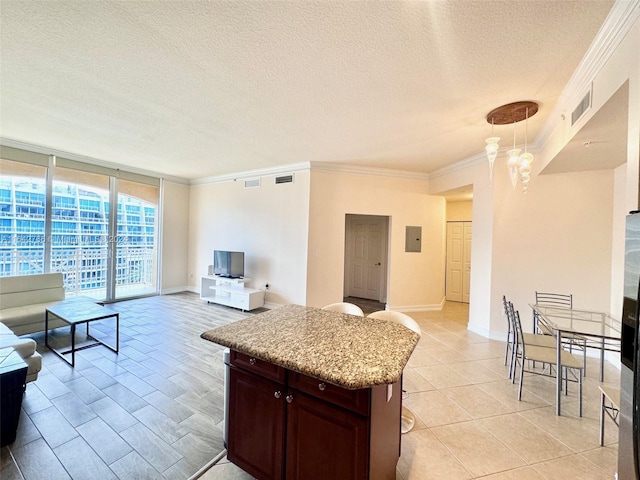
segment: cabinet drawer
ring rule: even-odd
[[[249,295],[247,294],[239,293],[235,292],[231,292],[230,296],[230,300],[235,307],[244,310],[249,310]]]
[[[231,364],[239,368],[249,371],[266,378],[282,383],[284,383],[286,379],[286,369],[283,368],[266,361],[261,360],[239,352],[231,350],[230,360]]]
[[[370,409],[370,389],[348,390],[296,372],[289,372],[289,377],[288,381],[289,387],[294,388],[315,397],[337,405],[362,415],[369,415]]]

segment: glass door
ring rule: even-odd
[[[46,188],[46,167],[4,159],[0,159],[0,276],[10,276],[40,274],[45,272],[45,250]]]
[[[51,272],[63,272],[66,296],[79,295],[88,296],[97,300],[110,300],[108,293],[108,280],[109,203],[110,183],[110,176],[55,166],[52,190],[51,235]]]
[[[159,187],[121,178],[117,182],[117,231],[115,247],[116,260],[115,265],[115,298],[123,298],[157,293],[158,268],[157,263],[158,254],[157,243],[157,224],[159,201]]]

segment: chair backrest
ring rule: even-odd
[[[507,318],[508,326],[507,336],[508,336],[507,340],[510,340],[512,334],[515,340],[515,332],[513,322],[513,304],[507,301],[505,296],[503,296],[503,306],[505,314]]]
[[[339,302],[324,306],[322,309],[325,310],[349,314],[359,316],[365,316],[361,308],[354,304],[346,302]]]
[[[572,308],[572,294],[561,294],[535,291],[536,305],[564,308]],[[538,331],[546,335],[553,335],[553,333],[540,319],[539,315],[534,311],[534,324]]]
[[[416,333],[421,336],[421,331],[420,327],[414,319],[407,315],[401,312],[388,310],[380,310],[367,315],[368,318],[373,318],[391,321],[398,323],[408,328]]]
[[[549,306],[556,307],[572,308],[573,305],[572,300],[572,294],[566,294],[548,293],[535,291],[535,300],[537,305],[545,305]]]
[[[524,336],[522,330],[519,312],[514,310],[513,304],[509,301],[509,307],[511,318],[515,332],[516,344],[515,349],[521,354],[523,359],[525,355],[525,347]]]

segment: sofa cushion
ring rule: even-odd
[[[16,335],[5,325],[0,322],[0,348],[4,348],[11,347],[20,355],[27,364],[28,368],[26,381],[28,382],[36,380],[39,372],[42,367],[42,360],[41,356],[36,350],[37,344],[32,338],[21,338]]]
[[[65,299],[64,280],[61,273],[50,273],[34,275],[5,277],[0,277],[0,322],[5,323],[16,335],[21,335],[43,331],[45,327],[45,307]],[[51,328],[57,328],[65,324],[57,319],[50,323]]]
[[[19,335],[41,331],[44,331],[45,325],[45,309],[53,303],[39,303],[21,307],[5,308],[0,309],[0,321],[12,330],[12,332]],[[55,317],[50,317],[49,328],[56,328],[68,325]]]
[[[63,277],[61,273],[54,273],[50,274],[46,274],[10,277],[0,277],[0,301],[2,310],[34,304],[47,303],[63,300],[65,298]]]
[[[2,334],[0,337],[0,348],[13,347],[24,360],[36,352],[37,343],[32,339],[28,338],[20,338],[15,335]]]

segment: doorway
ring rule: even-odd
[[[472,245],[472,223],[469,221],[452,221],[447,223],[447,242],[446,265],[446,289],[445,293],[447,301],[452,301],[465,303],[469,303],[470,293],[471,243]]]
[[[385,216],[347,214],[345,218],[345,254],[344,277],[344,297],[352,297],[385,303],[387,295],[387,278],[389,217]]]

